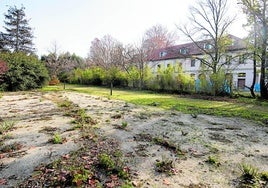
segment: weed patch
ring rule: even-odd
[[[267,173],[264,172],[262,173],[259,172],[259,169],[253,166],[248,164],[242,163],[239,167],[240,171],[241,169],[242,174],[240,178],[241,179],[240,186],[243,187],[264,187],[263,183],[264,184],[267,184]],[[264,180],[264,182],[259,181],[261,180]]]
[[[49,142],[55,144],[63,144],[63,142],[66,142],[66,138],[62,138],[60,134],[56,132],[53,136],[54,137],[50,139]]]
[[[88,139],[84,140],[82,148],[75,152],[62,156],[61,159],[55,161],[47,165],[41,165],[35,169],[34,175],[30,178],[20,184],[20,187],[28,187],[31,185],[37,185],[40,187],[108,187],[120,187],[124,185],[128,185],[129,173],[129,169],[124,163],[122,159],[122,155],[117,148],[118,148],[118,144],[113,140],[104,140],[100,138],[97,143],[92,139]]]
[[[15,122],[13,121],[3,121],[1,122],[0,123],[0,134],[3,134],[8,131],[13,129],[15,124]]]
[[[19,150],[23,147],[23,145],[17,142],[13,143],[12,144],[3,146],[0,150],[0,153],[6,153],[13,152]]]
[[[55,132],[59,130],[59,129],[55,127],[46,126],[42,128],[39,132],[48,134],[53,135],[54,133]]]
[[[209,156],[207,160],[204,162],[206,162],[212,165],[217,166],[217,167],[221,165],[221,164],[218,157],[216,156]]]
[[[173,160],[165,159],[163,160],[157,160],[155,164],[156,171],[161,173],[165,173],[169,175],[173,175],[177,173],[176,172],[174,162]]]

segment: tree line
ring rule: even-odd
[[[111,88],[111,95],[114,85],[119,85],[123,87],[131,87],[141,89],[166,90],[171,90],[175,92],[194,92],[194,83],[192,78],[181,70],[179,62],[174,67],[170,67],[166,70],[158,70],[158,75],[152,75],[150,68],[146,63],[155,49],[163,48],[174,45],[178,38],[175,32],[169,32],[166,27],[159,25],[155,25],[148,29],[144,34],[142,39],[138,44],[132,45],[125,45],[109,35],[106,35],[101,38],[97,38],[92,41],[88,57],[84,59],[68,52],[60,53],[56,44],[48,54],[43,56],[38,61],[47,71],[42,69],[38,73],[44,73],[43,78],[44,84],[47,82],[48,78],[53,79],[57,84],[57,79],[63,82],[86,84],[107,85]],[[194,43],[202,52],[206,58],[202,58],[202,68],[200,71],[205,77],[201,78],[200,91],[211,94],[216,95],[222,94],[228,80],[224,73],[227,62],[222,60],[226,54],[231,41],[228,37],[228,29],[235,19],[228,14],[228,6],[229,0],[201,0],[190,8],[189,25],[178,26],[178,30]],[[267,0],[238,0],[237,2],[248,18],[247,27],[251,29],[247,39],[248,43],[248,56],[254,63],[253,67],[254,75],[251,86],[247,86],[250,90],[253,97],[255,97],[254,88],[258,66],[259,66],[261,75],[260,80],[261,98],[268,99],[267,68],[266,62],[267,52],[267,23],[268,19],[267,8]],[[28,20],[25,17],[24,8],[10,7],[5,17],[6,33],[0,32],[0,49],[1,53],[0,70],[0,81],[2,89],[7,89],[17,88],[12,85],[10,87],[6,86],[7,72],[11,71],[10,60],[3,54],[10,53],[14,54],[21,53],[28,57],[35,57],[32,40],[33,36],[32,31],[28,24]],[[210,48],[205,49],[197,42],[201,40],[205,40],[209,41]],[[7,65],[3,64],[7,61]]]

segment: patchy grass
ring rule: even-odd
[[[245,98],[231,99],[221,98],[217,98],[209,97],[210,100],[191,98],[191,96],[185,96],[165,94],[160,94],[154,93],[147,91],[140,91],[124,90],[114,89],[114,95],[112,96],[109,95],[109,89],[101,87],[88,87],[76,85],[68,85],[67,90],[90,94],[94,95],[107,97],[113,99],[117,99],[127,101],[125,102],[141,105],[152,106],[152,104],[158,104],[156,106],[164,109],[168,109],[180,111],[185,113],[194,114],[204,114],[220,116],[231,117],[239,117],[247,119],[253,120],[267,124],[268,122],[268,102],[255,99]],[[54,86],[50,86],[43,89],[43,91],[60,90],[61,87]]]

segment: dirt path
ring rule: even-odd
[[[155,108],[139,107],[122,102],[109,100],[90,96],[73,93],[69,93],[65,95],[75,103],[86,109],[91,116],[99,120],[99,127],[103,131],[103,135],[116,138],[121,144],[122,149],[126,155],[126,159],[136,171],[136,178],[137,184],[147,187],[182,187],[191,185],[201,185],[209,187],[232,187],[237,184],[236,180],[241,174],[238,165],[242,163],[249,164],[260,169],[260,171],[268,171],[268,128],[259,126],[251,122],[237,118],[224,118],[202,115],[192,115],[169,111],[165,111]],[[155,168],[156,161],[163,161],[174,160],[176,174],[171,176],[161,173],[156,173]],[[218,168],[205,162],[210,156],[215,156],[218,160],[219,164]],[[128,126],[124,130],[116,128],[126,121]],[[174,147],[183,154],[179,157],[174,151]]]
[[[97,120],[99,132],[102,136],[114,138],[119,141],[125,160],[132,170],[133,184],[138,187],[187,187],[191,186],[212,187],[235,187],[241,174],[239,164],[243,163],[252,165],[262,171],[268,171],[268,128],[260,126],[252,122],[237,118],[222,118],[203,115],[192,115],[150,107],[140,107],[120,101],[116,101],[84,94],[67,92],[63,93],[19,93],[5,94],[0,100],[0,117],[5,120],[15,120],[15,129],[8,132],[10,138],[3,141],[4,145],[0,148],[13,143],[21,143],[21,148],[12,153],[1,152],[0,172],[0,179],[6,179],[9,186],[29,176],[38,164],[49,162],[79,147],[79,143],[73,141],[80,135],[77,131],[71,131],[71,118],[65,116],[53,101],[54,98],[67,98],[74,103],[85,109],[90,116]],[[62,144],[52,144],[48,142],[51,137],[48,127],[57,132],[68,140]],[[173,164],[172,168],[163,173],[157,172],[156,164],[169,161]],[[216,164],[211,164],[207,162],[209,158],[216,158]]]
[[[56,104],[51,101],[54,97],[60,97],[55,94],[27,93],[10,93],[4,95],[0,100],[0,118],[7,122],[14,122],[14,128],[6,134],[1,137],[4,141],[4,145],[0,147],[1,150],[0,155],[1,162],[0,163],[0,179],[3,179],[7,181],[7,187],[16,185],[16,183],[31,175],[35,167],[42,163],[48,163],[69,152],[78,148],[78,145],[73,141],[78,135],[78,131],[68,131],[72,126],[70,123],[71,119],[64,116],[63,112],[60,111]],[[64,144],[54,144],[49,142],[55,132],[58,132],[62,138],[68,138]]]

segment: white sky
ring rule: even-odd
[[[33,29],[35,38],[34,41],[38,55],[47,54],[53,43],[57,43],[61,51],[68,51],[83,57],[86,57],[90,47],[91,41],[96,37],[100,38],[108,34],[125,44],[132,43],[130,44],[138,43],[141,39],[144,32],[152,26],[158,24],[165,26],[171,31],[176,31],[176,25],[183,23],[187,20],[189,5],[193,4],[196,0],[0,0],[0,31],[5,32],[3,26],[4,14],[7,13],[8,6],[16,5],[19,9],[23,4],[25,8],[26,17],[30,19],[29,24]],[[243,37],[247,34],[241,25],[246,21],[242,17],[242,12],[237,7],[236,0],[230,0],[231,4],[230,12],[238,15],[237,20],[230,30],[230,33],[239,37]]]

